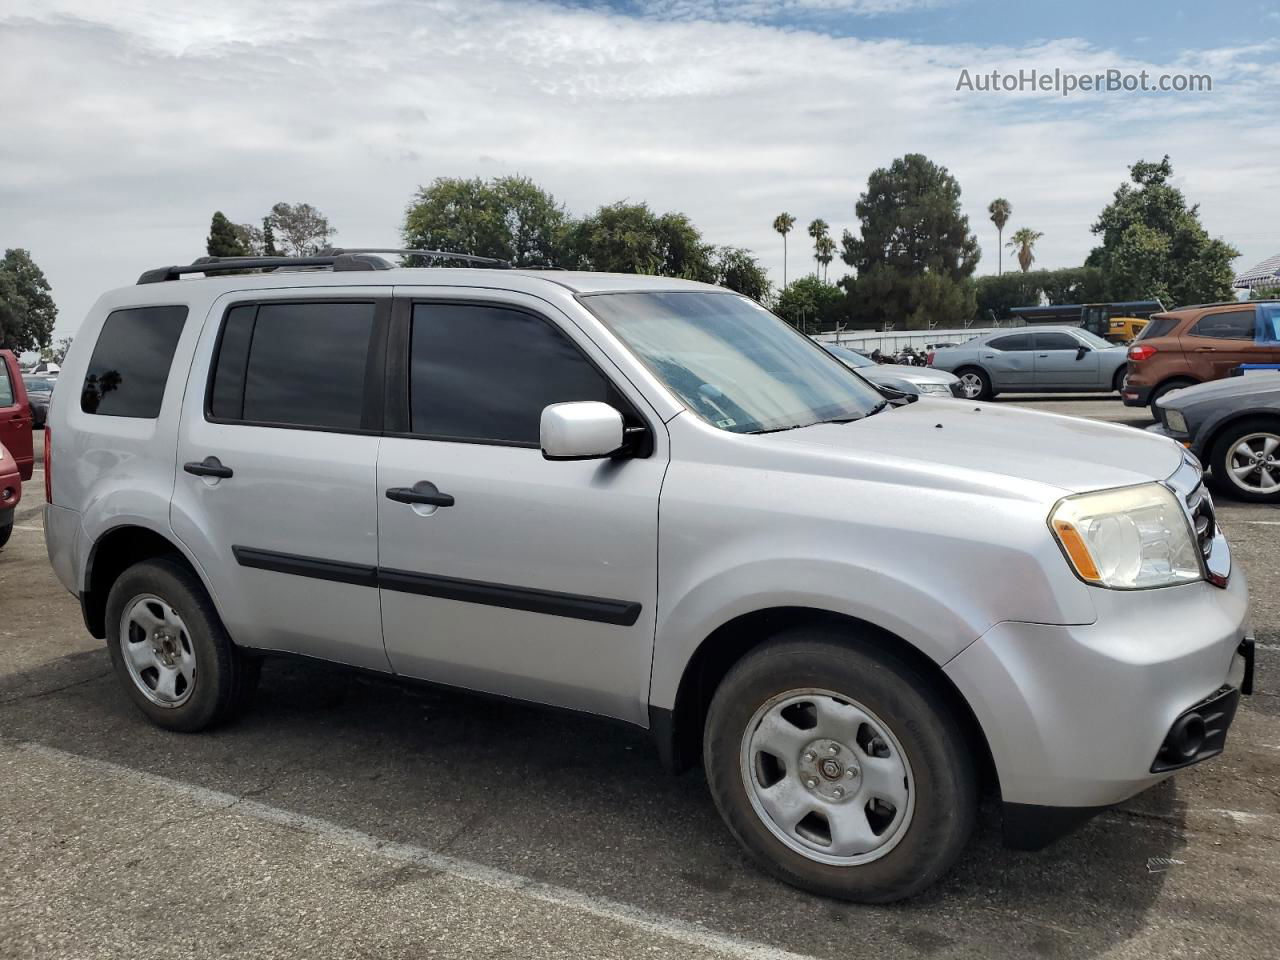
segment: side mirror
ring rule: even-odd
[[[623,417],[616,409],[606,403],[595,401],[554,403],[544,408],[540,423],[540,443],[544,458],[551,460],[583,460],[607,458],[624,446],[625,435]]]
[[[1088,346],[1082,344],[1078,346],[1077,351],[1077,360],[1081,360],[1090,350]]]

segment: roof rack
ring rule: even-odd
[[[215,274],[251,270],[273,270],[291,268],[311,268],[328,267],[336,272],[382,270],[392,269],[395,265],[378,254],[414,255],[426,258],[451,260],[496,268],[509,269],[511,264],[503,260],[447,251],[385,248],[331,248],[313,256],[299,257],[215,257],[209,256],[197,258],[191,264],[166,266],[145,271],[137,281],[138,285],[178,280],[182,275],[199,273],[208,276]]]

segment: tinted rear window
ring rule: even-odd
[[[297,426],[337,430],[353,430],[362,428],[369,349],[374,327],[374,303],[312,303],[271,303],[238,306],[229,311],[224,324],[209,397],[209,412],[216,419],[268,425]]]
[[[1076,350],[1082,345],[1069,334],[1057,332],[1039,332],[1035,336],[1035,346],[1037,350]]]
[[[184,326],[188,311],[185,305],[134,308],[114,311],[106,319],[89,364],[82,390],[81,408],[86,413],[107,416],[142,418],[156,418],[159,414],[176,347]]]
[[[1173,332],[1179,322],[1179,318],[1170,316],[1153,316],[1145,327],[1139,333],[1135,339],[1140,340],[1166,336]]]
[[[1028,333],[999,337],[988,342],[987,346],[997,350],[1006,351],[1022,351],[1032,349],[1031,337]]]

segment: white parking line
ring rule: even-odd
[[[303,831],[358,851],[436,871],[507,893],[528,897],[556,906],[575,909],[610,921],[627,924],[700,949],[714,950],[750,960],[803,960],[803,955],[723,934],[706,931],[694,924],[611,900],[540,881],[467,860],[441,854],[416,845],[391,842],[314,817],[295,813],[253,800],[143,772],[103,760],[89,758],[36,743],[8,741],[21,751],[117,778],[152,789],[165,790],[208,808],[226,810],[264,822]]]

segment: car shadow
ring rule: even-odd
[[[1150,858],[1176,859],[1183,845],[1184,807],[1170,781],[1147,793],[1133,810],[1103,816],[1044,852],[1014,853],[999,846],[999,813],[986,803],[977,835],[950,876],[911,902],[882,907],[851,905],[807,895],[768,878],[748,860],[720,822],[699,772],[672,778],[662,771],[645,732],[585,717],[375,678],[305,661],[268,660],[255,707],[240,721],[203,735],[170,734],[149,724],[117,688],[104,650],[54,660],[31,672],[0,677],[0,729],[6,739],[31,742],[257,801],[396,842],[407,843],[685,920],[727,934],[822,957],[862,955],[1087,957],[1112,950],[1140,930],[1164,882],[1164,874],[1147,870]]]

